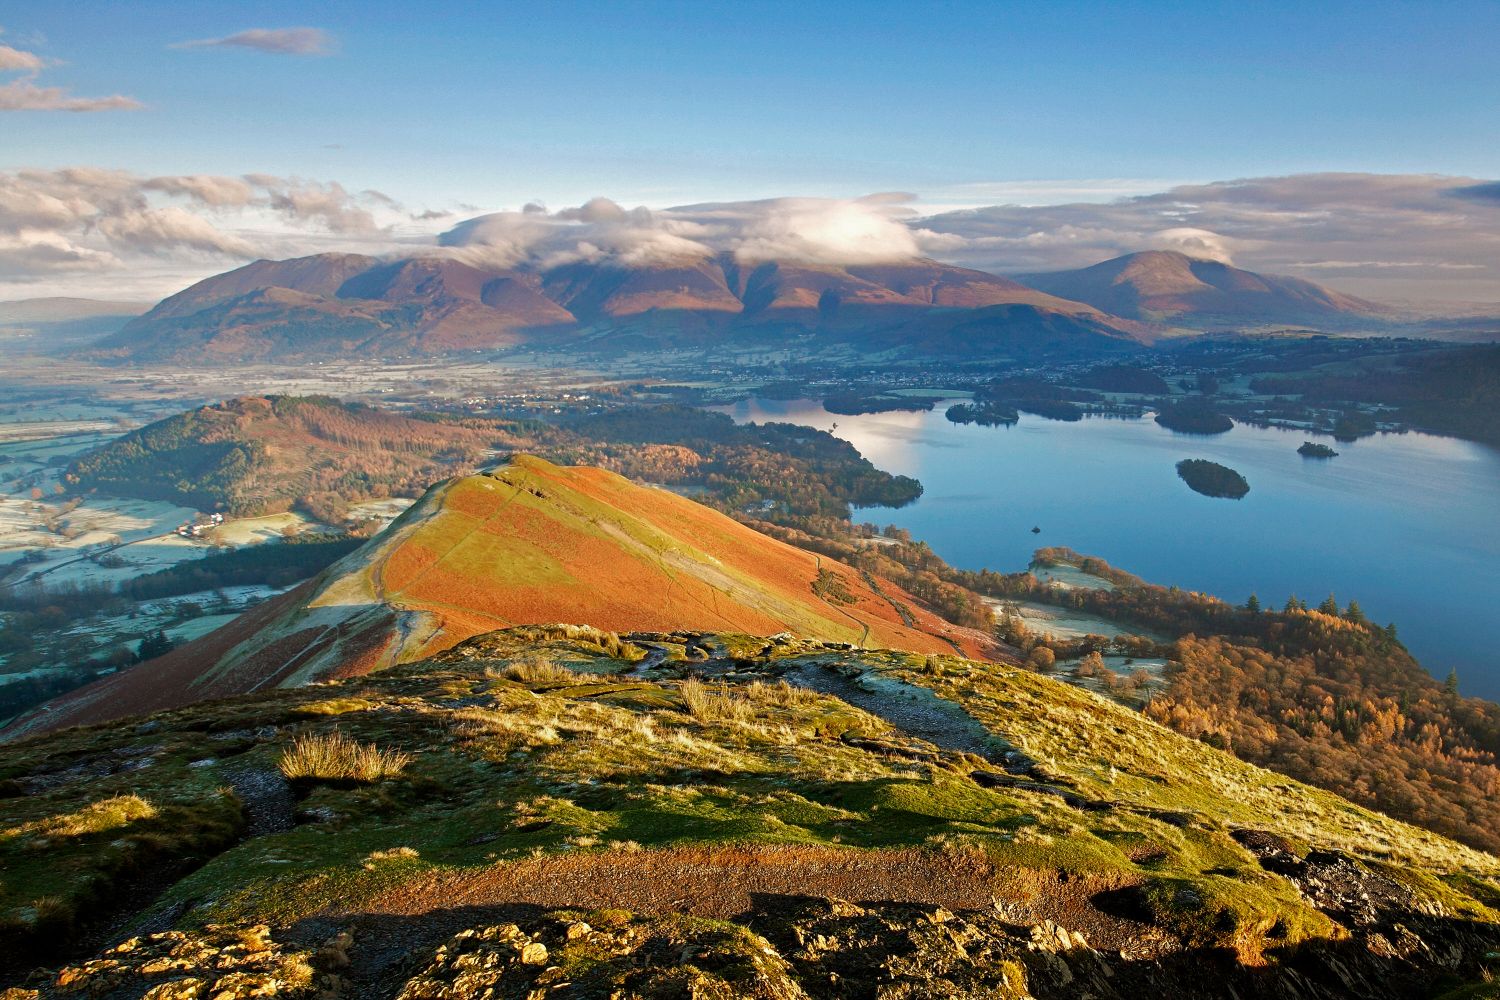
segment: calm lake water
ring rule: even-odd
[[[961,426],[946,421],[941,405],[932,412],[831,415],[816,401],[753,400],[722,408],[740,422],[786,421],[828,430],[851,442],[880,469],[917,477],[926,488],[922,499],[905,508],[859,510],[855,519],[904,526],[956,567],[1013,571],[1024,568],[1039,545],[1065,545],[1157,582],[1210,593],[1238,602],[1255,592],[1266,606],[1279,606],[1293,593],[1314,604],[1334,592],[1342,603],[1355,598],[1375,622],[1395,622],[1405,644],[1439,678],[1456,666],[1464,693],[1500,700],[1500,451],[1468,442],[1420,434],[1382,435],[1336,446],[1341,456],[1330,460],[1303,459],[1295,450],[1307,437],[1304,432],[1239,426],[1216,438],[1175,434],[1144,418],[1056,422],[1026,414],[1012,427]],[[1176,476],[1176,462],[1192,457],[1214,460],[1242,472],[1252,489],[1241,501],[1196,495]]]

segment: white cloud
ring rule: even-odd
[[[81,246],[54,232],[21,230],[13,233],[0,232],[0,276],[21,280],[63,272],[96,271],[108,270],[121,266],[121,262],[111,252]]]
[[[243,178],[212,175],[192,175],[188,176],[165,176],[148,179],[141,185],[144,190],[155,191],[192,198],[210,206],[243,206],[250,203],[255,193],[254,188]]]
[[[218,230],[206,219],[179,206],[171,205],[162,208],[128,212],[102,219],[97,223],[97,230],[113,244],[125,246],[144,252],[161,253],[177,250],[190,250],[229,256],[252,257],[256,252],[254,246],[245,240]]]
[[[780,199],[752,204],[743,221],[734,250],[739,258],[748,262],[767,260],[788,260],[825,264],[868,264],[910,259],[921,255],[917,234],[899,218],[911,214],[903,205],[914,196],[902,195],[850,200],[809,199]]]
[[[243,178],[250,184],[262,189],[271,208],[292,221],[316,221],[335,233],[367,233],[376,231],[378,227],[371,212],[361,206],[357,199],[336,182],[320,182],[297,178],[285,179],[263,174],[251,174]],[[393,199],[378,192],[365,192],[364,199],[397,208]]]
[[[1142,249],[1170,250],[1201,258],[1215,260],[1228,264],[1233,264],[1229,238],[1209,230],[1188,226],[1166,228],[1147,235]]]
[[[35,53],[0,44],[0,74],[25,74],[20,77],[0,84],[0,111],[62,111],[75,113],[139,109],[143,106],[132,98],[117,94],[103,97],[76,97],[63,87],[38,85],[36,80],[49,63]]]
[[[187,41],[174,44],[173,48],[208,48],[217,47],[246,48],[270,54],[301,56],[324,56],[333,54],[337,49],[336,40],[326,30],[310,27],[293,27],[276,29],[253,28],[223,37]]]
[[[440,243],[465,256],[503,266],[531,265],[555,266],[575,260],[616,261],[624,265],[696,260],[727,251],[747,262],[774,260],[819,264],[888,262],[920,256],[924,235],[941,241],[943,237],[912,230],[902,220],[912,212],[905,206],[911,195],[889,194],[856,199],[787,198],[748,202],[704,204],[660,210],[625,208],[606,198],[595,198],[582,205],[551,212],[535,203],[515,212],[492,213],[462,222],[440,236]]]
[[[1332,281],[1339,289],[1376,300],[1500,299],[1500,185],[1467,177],[1324,173],[1175,186],[1162,192],[1095,203],[1076,202],[1036,206],[1005,205],[946,213],[920,220],[919,225],[959,240],[942,251],[950,259],[1002,273],[1022,273],[1084,266],[1141,249],[1170,249],[1225,260],[1250,269]]]
[[[530,263],[553,267],[577,261],[599,262],[608,258],[629,265],[702,259],[714,253],[714,248],[701,240],[706,228],[693,220],[640,207],[627,209],[602,196],[580,206],[551,212],[533,203],[516,212],[491,213],[461,223],[441,235],[438,242],[464,258],[507,267]]]
[[[770,259],[818,264],[886,262],[927,256],[1005,274],[1082,266],[1141,249],[1173,249],[1270,273],[1301,275],[1374,300],[1500,301],[1500,183],[1471,178],[1341,174],[1306,175],[1189,185],[1101,202],[993,206],[919,217],[912,214],[913,195],[894,193],[847,199],[786,198],[659,208],[625,207],[604,197],[555,211],[538,204],[468,218],[434,237],[432,225],[448,213],[412,213],[387,195],[323,181],[260,174],[143,176],[91,166],[68,169],[0,172],[0,299],[43,292],[7,290],[4,284],[51,282],[48,294],[118,294],[133,281],[132,294],[162,294],[253,256],[286,257],[335,250],[398,254],[442,253],[489,265],[548,267],[575,261],[636,264],[699,260],[725,252],[749,263]],[[91,291],[57,285],[68,274],[88,281]],[[121,286],[99,287],[104,275]]]
[[[77,168],[0,172],[0,299],[34,293],[31,288],[7,289],[5,285],[110,273],[127,285],[138,275],[152,274],[160,284],[150,294],[171,292],[188,281],[259,256],[289,256],[334,249],[387,251],[394,246],[391,225],[410,221],[406,210],[379,191],[352,195],[341,184],[267,175],[172,175],[152,177],[93,167]],[[49,290],[85,294],[76,288],[53,287]]]
[[[930,213],[1000,205],[1038,206],[1068,202],[1100,202],[1156,192],[1174,186],[1177,182],[1164,180],[1109,178],[1054,180],[1046,179],[982,182],[952,185],[922,192],[921,204]]]
[[[43,67],[43,60],[33,53],[20,50],[0,43],[0,72],[15,72],[36,73],[41,71]]]

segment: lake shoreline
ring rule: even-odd
[[[1038,546],[1063,545],[1098,556],[1150,581],[1210,593],[1237,604],[1255,593],[1264,604],[1279,607],[1291,594],[1316,603],[1332,591],[1342,600],[1356,599],[1376,621],[1394,622],[1414,655],[1438,678],[1458,668],[1464,693],[1500,700],[1500,668],[1486,624],[1500,600],[1500,534],[1492,528],[1493,497],[1500,495],[1500,451],[1477,443],[1416,433],[1373,435],[1345,447],[1337,462],[1309,462],[1296,452],[1306,431],[1242,425],[1211,439],[1170,432],[1147,417],[1050,421],[1024,413],[1015,425],[986,427],[950,423],[941,412],[829,415],[816,400],[750,400],[716,408],[742,422],[782,421],[832,430],[885,471],[917,477],[926,488],[922,498],[903,508],[866,508],[855,519],[905,528],[957,569],[1023,570]],[[1176,475],[1175,462],[1192,457],[1210,458],[1242,472],[1256,488],[1233,504],[1191,492]]]

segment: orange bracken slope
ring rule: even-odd
[[[311,581],[165,657],[64,696],[6,729],[11,736],[184,705],[192,701],[363,673],[430,655],[479,633],[514,625],[566,622],[616,631],[712,630],[767,635],[778,633],[865,646],[985,657],[996,650],[988,636],[941,620],[894,584],[778,541],[690,500],[592,467],[560,467],[526,455],[492,472],[439,483],[385,532]]]

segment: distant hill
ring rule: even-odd
[[[345,503],[393,495],[416,497],[435,481],[471,473],[517,451],[539,454],[570,464],[596,465],[639,480],[690,488],[728,510],[775,509],[799,516],[849,517],[850,506],[899,506],[921,495],[917,481],[877,470],[852,445],[828,433],[790,424],[738,425],[728,415],[676,405],[624,407],[568,420],[564,425],[529,420],[400,413],[325,397],[249,396],[197,408],[139,428],[73,460],[63,479],[75,491],[157,500],[247,517],[296,507],[323,521],[340,523]]]
[[[157,500],[240,515],[258,515],[302,504],[336,506],[340,499],[384,493],[416,495],[433,481],[470,470],[498,448],[513,449],[535,440],[511,436],[500,421],[469,424],[415,418],[323,397],[243,397],[181,413],[137,429],[74,461],[64,476],[74,489]]]
[[[1146,251],[1123,256],[1081,269],[1021,275],[1018,280],[1050,294],[1088,304],[1104,312],[1134,320],[1207,327],[1229,324],[1287,324],[1323,327],[1389,318],[1384,307],[1298,278],[1258,274],[1220,262],[1169,251]]]
[[[260,261],[200,282],[166,299],[98,346],[101,357],[199,362],[419,355],[502,348],[524,343],[546,345],[586,344],[592,350],[688,345],[815,334],[826,342],[921,353],[968,353],[995,343],[1014,353],[1078,342],[1133,346],[1147,328],[994,275],[928,260],[849,267],[770,262],[746,266],[730,255],[642,265],[575,262],[549,268],[501,268],[438,255],[386,260],[351,254],[323,254],[286,261]]]
[[[986,634],[952,625],[928,611],[898,586],[766,536],[693,501],[592,467],[563,467],[520,455],[493,473],[441,482],[379,536],[313,580],[158,660],[64,696],[10,732],[24,732],[172,707],[208,698],[365,673],[441,651],[473,635],[510,625],[570,621],[618,631],[712,628],[765,635],[787,631],[801,637],[930,653],[985,655],[997,648]]]
[[[8,346],[41,352],[84,345],[118,331],[133,318],[148,311],[150,303],[61,297],[0,301],[0,346]]]

